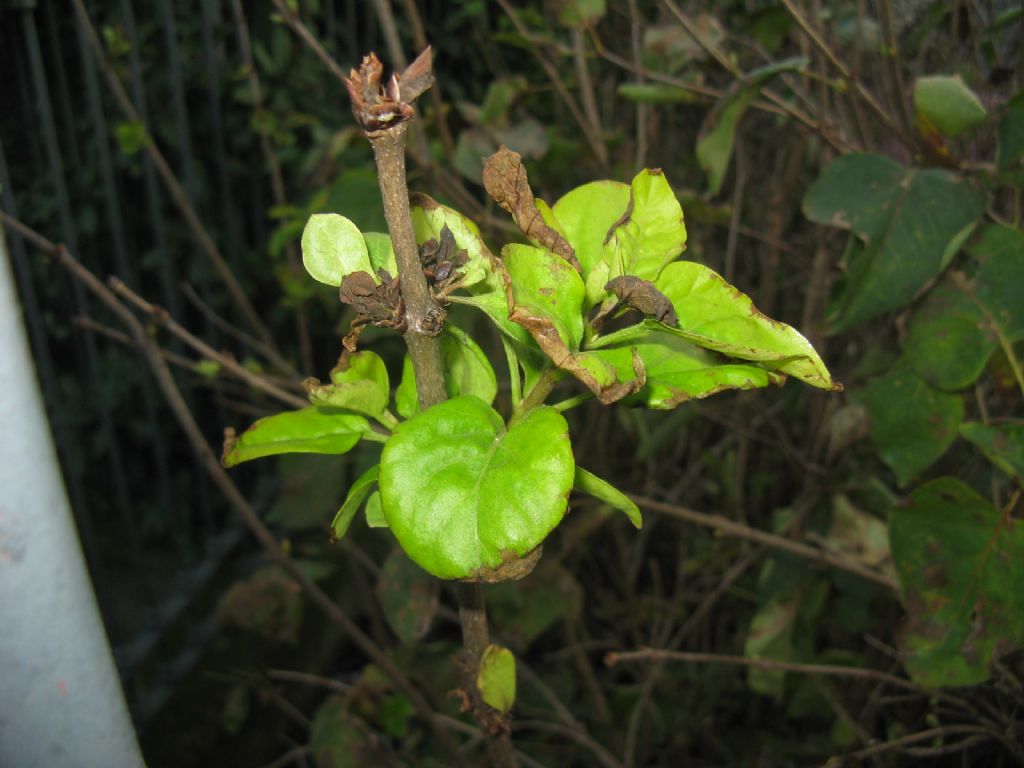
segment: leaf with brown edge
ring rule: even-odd
[[[557,367],[570,373],[581,381],[606,405],[642,389],[646,380],[642,360],[627,350],[580,351],[583,335],[582,307],[584,291],[582,279],[563,259],[544,249],[511,243],[502,250],[502,258],[505,268],[501,273],[505,283],[510,319],[527,330],[543,351]]]
[[[502,145],[494,154],[484,160],[483,182],[487,192],[501,208],[512,214],[515,223],[530,240],[559,255],[572,265],[577,272],[581,272],[581,267],[570,244],[562,235],[545,222],[530,188],[526,171],[522,163],[521,155]]]

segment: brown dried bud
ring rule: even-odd
[[[367,134],[391,128],[410,119],[414,113],[411,103],[432,84],[431,50],[428,46],[401,75],[394,74],[382,85],[383,65],[374,53],[365,56],[358,70],[353,69],[344,81],[351,100],[356,120]]]
[[[624,275],[613,279],[605,285],[605,290],[612,292],[619,299],[620,305],[625,304],[658,321],[670,326],[677,326],[678,320],[673,305],[667,297],[657,289],[653,283],[632,275]]]
[[[378,276],[381,281],[378,285],[369,273],[360,271],[349,274],[342,279],[339,294],[342,302],[355,308],[356,315],[351,324],[350,330],[343,342],[345,348],[354,352],[359,333],[365,325],[371,324],[404,332],[406,325],[404,303],[401,296],[399,280],[383,270],[378,270]]]
[[[462,276],[461,268],[465,265],[469,256],[465,249],[458,249],[454,236],[445,224],[440,232],[440,241],[432,238],[424,243],[420,248],[420,258],[425,275],[435,300],[443,303],[447,295],[457,287]]]

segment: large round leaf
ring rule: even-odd
[[[345,276],[358,271],[373,273],[366,242],[358,228],[348,219],[336,213],[314,214],[306,224],[301,241],[303,263],[308,273],[319,282],[333,286],[339,286]]]
[[[483,569],[496,568],[535,549],[562,519],[573,482],[575,466],[565,420],[558,412],[546,407],[535,409],[506,432],[499,414],[476,396],[462,396],[432,407],[400,425],[385,446],[381,459],[379,483],[384,516],[403,549],[417,564],[442,579],[470,578]]]

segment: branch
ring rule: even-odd
[[[683,507],[631,494],[633,501],[643,508],[669,515],[701,526],[713,528],[726,535],[757,542],[772,548],[791,553],[803,558],[823,563],[835,568],[849,572],[898,592],[899,586],[895,580],[846,557],[741,524],[720,515],[702,513]]]

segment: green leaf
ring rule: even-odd
[[[916,113],[926,120],[945,136],[952,138],[983,123],[987,117],[987,112],[972,90],[967,87],[959,76],[929,76],[918,78],[914,85],[913,100]]]
[[[331,373],[331,384],[321,385],[317,379],[308,379],[305,383],[310,401],[313,405],[334,407],[354,411],[376,419],[383,419],[390,399],[390,385],[387,370],[383,361],[376,353],[367,350],[353,353],[346,358],[347,366],[344,370],[336,367]]]
[[[384,746],[380,737],[369,729],[364,723],[349,712],[352,703],[340,696],[331,696],[317,710],[310,729],[309,750],[317,768],[355,768],[359,766],[373,766],[377,768],[399,768],[399,764],[393,753]]]
[[[1012,353],[1012,344],[1024,337],[1024,303],[1020,299],[1024,286],[1024,232],[1009,227],[990,225],[983,228],[977,242],[968,249],[978,264],[972,279],[959,272],[952,272],[931,292],[911,320],[903,352],[916,372],[935,386],[951,390],[961,389],[973,383],[984,369],[995,349],[1000,346]]]
[[[699,99],[693,92],[676,86],[657,83],[623,83],[617,86],[617,94],[621,97],[630,101],[641,103],[661,104],[680,103],[694,103]]]
[[[653,409],[672,409],[687,401],[706,397],[730,389],[750,389],[783,384],[784,376],[753,364],[731,363],[675,335],[650,327],[641,335],[636,336],[635,349],[644,364],[646,383],[637,395],[631,397],[627,402],[638,401]]]
[[[566,422],[558,412],[546,407],[536,408],[506,432],[500,416],[484,402],[474,396],[462,396],[434,406],[401,424],[386,443],[381,458],[380,485],[384,516],[403,549],[417,564],[442,579],[471,578],[484,569],[494,568],[534,550],[562,519],[573,480],[574,462]]]
[[[972,685],[990,678],[992,662],[1024,644],[1024,542],[1024,523],[1004,514],[955,478],[943,477],[919,487],[905,503],[892,508],[889,526],[892,552],[902,589],[907,616],[899,638],[905,666],[916,682],[933,687]]]
[[[574,250],[582,269],[582,274],[585,279],[594,267],[604,261],[604,243],[608,232],[625,213],[630,199],[631,189],[628,185],[614,181],[596,181],[577,187],[558,200],[552,209],[562,232]]]
[[[337,214],[329,213],[311,216],[303,232],[301,244],[304,265],[308,273],[316,280],[327,285],[340,286],[342,279],[349,274],[359,271],[374,274],[368,254],[367,244],[359,230],[350,220]]]
[[[491,264],[493,257],[481,238],[479,230],[473,222],[452,209],[438,203],[427,195],[416,193],[411,198],[411,212],[417,243],[421,246],[430,239],[440,240],[442,230],[446,225],[454,237],[457,247],[467,251],[467,263],[461,268],[463,288],[476,285],[492,275],[493,271]],[[489,282],[492,288],[499,287],[493,278]]]
[[[1014,478],[1020,483],[1024,484],[1024,425],[1013,423],[994,425],[972,422],[960,425],[960,435],[978,447],[994,465]]]
[[[610,266],[610,277],[616,277],[627,273],[653,282],[665,266],[678,257],[685,247],[687,235],[682,208],[673,191],[661,171],[644,170],[635,177],[630,186],[630,200],[627,211],[606,235],[605,257]]]
[[[508,301],[504,290],[476,294],[471,296],[454,295],[450,297],[453,302],[472,306],[485,313],[502,333],[511,339],[523,345],[539,351],[528,331],[523,327],[509,318],[509,312]]]
[[[777,62],[754,70],[739,80],[727,91],[709,114],[700,130],[696,147],[696,156],[698,163],[708,176],[708,193],[713,196],[719,192],[732,154],[737,124],[749,105],[756,99],[765,83],[778,73],[803,69],[809,61],[804,57],[797,57]]]
[[[800,593],[787,593],[775,597],[759,608],[753,616],[744,647],[744,656],[755,659],[767,659],[790,661],[792,657],[792,640],[794,625],[802,601]],[[752,669],[748,673],[748,684],[753,691],[762,695],[781,697],[784,681],[784,672],[776,670]]]
[[[642,516],[636,504],[623,493],[606,481],[577,465],[575,472],[574,488],[595,497],[617,509],[625,513],[632,523],[638,529],[642,527]]]
[[[834,383],[826,367],[809,342],[792,327],[769,318],[758,311],[750,299],[710,269],[694,262],[680,261],[667,266],[654,284],[671,301],[678,317],[678,327],[667,330],[700,346],[740,359],[758,361],[769,367],[823,389],[841,389],[840,385]]]
[[[1016,94],[1006,105],[1004,114],[998,126],[998,146],[996,158],[997,167],[1003,172],[1019,165],[1024,157],[1024,90]]]
[[[368,256],[371,267],[370,273],[375,275],[378,269],[382,269],[393,277],[398,275],[396,258],[390,236],[384,233],[372,232],[365,232],[363,236],[367,249]]]
[[[802,204],[806,216],[813,221],[850,230],[865,243],[849,262],[844,290],[831,323],[837,332],[909,303],[921,288],[946,265],[985,209],[985,194],[972,183],[948,171],[908,169],[881,155],[856,153],[842,156],[829,165],[808,191]]]
[[[289,453],[343,454],[351,450],[365,434],[371,431],[369,423],[361,416],[341,412],[328,408],[315,406],[295,411],[284,412],[258,420],[241,435],[226,437],[221,462],[226,467],[231,467],[243,462],[267,456]]]
[[[384,562],[376,587],[376,593],[387,623],[403,643],[411,645],[427,635],[438,609],[440,585],[439,581],[412,562],[400,548],[395,547]]]
[[[367,500],[364,513],[368,527],[373,528],[387,528],[388,524],[383,514],[381,501],[379,491],[373,491]]]
[[[400,416],[407,419],[418,413],[420,409],[414,369],[411,357],[406,353],[403,361],[402,378],[400,383],[395,392],[395,407]]]
[[[510,713],[514,703],[516,692],[516,677],[515,658],[510,650],[492,643],[485,650],[480,660],[477,678],[477,686],[483,700],[487,705],[504,714]]]
[[[376,486],[378,481],[379,465],[374,465],[364,472],[352,485],[343,504],[336,514],[331,524],[333,541],[340,541],[345,535],[356,513],[366,498]]]
[[[561,25],[572,27],[590,27],[597,23],[606,14],[606,5],[605,0],[557,0],[556,4],[558,20]]]
[[[474,395],[489,404],[493,403],[497,393],[497,381],[495,373],[484,352],[466,332],[449,322],[446,326],[441,337],[441,348],[446,388],[449,398],[461,395]]]
[[[901,485],[905,485],[942,456],[956,437],[958,427],[963,418],[964,408],[962,398],[957,395],[947,394],[933,388],[907,365],[898,364],[888,372],[872,380],[864,390],[854,398],[866,406],[870,421],[870,435],[883,461],[892,469]]]

